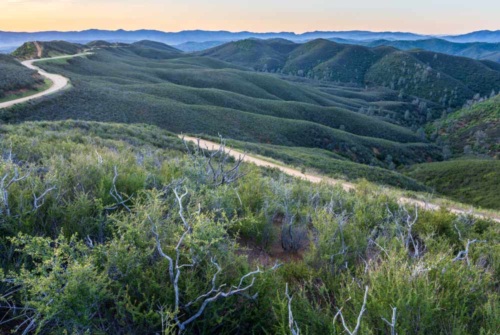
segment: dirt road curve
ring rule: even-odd
[[[245,163],[246,162],[252,163],[258,166],[265,167],[275,168],[288,175],[306,180],[315,183],[323,182],[332,185],[341,185],[345,191],[355,190],[355,185],[346,181],[325,177],[318,176],[300,172],[300,171],[251,156],[247,154],[244,158]],[[400,197],[397,201],[401,204],[405,204],[419,207],[426,210],[439,210],[440,206],[435,204],[427,203],[423,201],[405,197]],[[483,214],[466,211],[458,208],[448,208],[446,209],[453,213],[458,215],[463,214],[471,214],[478,218],[489,218],[500,223],[500,218],[489,216]],[[199,139],[201,148],[215,149],[219,148],[219,144],[209,141]],[[227,148],[227,152],[233,157],[238,158],[245,155],[241,152],[233,149],[229,151]],[[198,139],[197,138],[185,136],[184,139],[190,142],[197,143]]]
[[[55,93],[64,89],[69,85],[69,79],[57,74],[52,74],[45,71],[37,67],[33,63],[41,61],[48,60],[60,59],[78,57],[88,55],[91,53],[81,53],[76,55],[66,56],[62,56],[50,58],[31,60],[25,61],[21,63],[26,67],[33,70],[38,71],[39,74],[48,79],[52,82],[52,86],[48,89],[42,92],[26,97],[1,103],[0,104],[0,109],[7,108],[12,106],[18,104],[33,100]]]

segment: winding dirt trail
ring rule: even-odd
[[[36,71],[42,76],[51,81],[52,83],[51,87],[44,91],[25,97],[0,103],[0,109],[8,108],[17,104],[23,103],[56,93],[66,88],[69,83],[69,79],[61,75],[56,74],[52,74],[45,71],[34,65],[35,62],[50,60],[64,59],[69,58],[79,57],[89,55],[92,53],[86,52],[73,55],[65,56],[61,56],[49,58],[38,59],[23,61],[21,64],[28,68]]]
[[[339,185],[346,191],[356,190],[355,184],[346,181],[323,176],[320,176],[301,172],[301,171],[254,157],[237,150],[226,148],[226,152],[231,156],[235,158],[244,157],[243,161],[257,165],[262,167],[275,168],[288,175],[312,182],[313,183],[319,183],[323,182],[332,185]],[[437,211],[441,209],[441,206],[416,199],[405,197],[399,197],[397,201],[401,204],[416,206],[425,210]],[[483,214],[473,211],[467,211],[462,209],[451,207],[445,207],[450,212],[459,215],[472,215],[480,219],[490,219],[496,222],[500,223],[500,218],[491,215]],[[199,141],[201,148],[215,149],[219,148],[219,144],[205,140],[187,136],[179,136],[189,142],[196,143]]]

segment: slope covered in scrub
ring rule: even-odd
[[[347,325],[356,324],[361,309],[366,309],[359,318],[361,334],[378,334],[390,332],[392,328],[383,321],[396,309],[398,333],[495,333],[498,324],[499,244],[500,233],[498,224],[439,212],[427,212],[399,206],[392,194],[381,195],[372,185],[358,185],[358,191],[348,192],[322,184],[312,184],[253,166],[226,161],[224,171],[234,171],[223,180],[212,174],[206,154],[187,148],[175,135],[153,126],[74,121],[0,125],[0,175],[3,179],[0,203],[0,305],[5,316],[0,326],[2,331],[27,332],[36,330],[39,334],[65,333],[68,329],[76,333],[169,333],[222,334],[248,333],[289,335],[289,316],[299,330],[313,334],[336,334],[345,329],[337,314],[340,309]],[[214,155],[211,162],[224,162],[224,157]]]

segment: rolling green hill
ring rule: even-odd
[[[402,51],[386,46],[372,48],[356,45],[339,44],[325,39],[318,39],[302,44],[296,44],[286,41],[249,40],[234,42],[200,52],[200,55],[213,57],[260,71],[278,72],[291,75],[363,86],[367,85],[388,87],[399,92],[403,95],[410,95],[437,103],[444,107],[460,107],[476,94],[489,95],[492,89],[498,91],[500,87],[500,71],[496,63],[446,55],[428,51],[415,50],[411,51]]]
[[[44,79],[34,71],[26,68],[11,56],[0,54],[0,100],[8,98],[7,96],[37,89],[39,86],[44,84]]]
[[[340,87],[330,93],[331,85],[324,90],[303,83],[284,80],[275,75],[258,73],[211,58],[187,55],[168,49],[153,48],[148,44],[97,50],[91,56],[59,62],[45,62],[39,65],[50,71],[63,74],[71,79],[74,88],[62,95],[50,98],[33,106],[19,106],[1,114],[4,121],[79,119],[132,123],[150,123],[171,131],[203,134],[215,136],[220,133],[227,137],[250,142],[299,147],[319,148],[331,151],[354,162],[386,167],[392,164],[402,165],[439,160],[442,152],[409,129],[385,121],[381,118],[354,112],[357,104],[389,113],[391,106],[383,107],[368,98],[363,101],[363,94],[346,89],[346,97],[336,94],[344,90]],[[284,41],[276,41],[280,49]]]
[[[470,107],[465,108],[449,115],[444,119],[435,122],[428,127],[428,131],[439,137],[439,141],[448,146],[454,156],[469,155],[485,155],[496,158],[500,158],[500,94],[483,102],[477,103]]]
[[[84,50],[84,46],[74,43],[63,41],[58,41],[42,42],[36,41],[38,42],[27,42],[13,52],[12,55],[17,58],[22,60],[31,59],[41,58],[45,58],[63,55],[71,55],[76,54]]]
[[[475,206],[499,210],[500,206],[500,161],[496,160],[467,160],[463,159],[444,162],[423,164],[416,165],[410,168],[406,175],[423,183],[433,188],[439,193],[459,202],[468,203]]]

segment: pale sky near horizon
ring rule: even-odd
[[[45,0],[0,0],[0,30],[6,31],[81,30],[93,28],[102,29],[154,29],[166,31],[175,31],[196,29],[264,32],[269,31],[291,31],[299,33],[316,30],[360,30],[383,31],[403,31],[427,34],[459,34],[482,29],[496,30],[500,29],[500,1],[486,0],[467,1],[463,0],[420,0],[416,1],[394,0],[306,0],[250,0],[240,1],[232,0]]]

